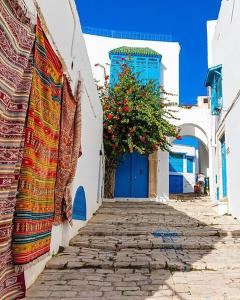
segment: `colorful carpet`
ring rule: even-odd
[[[36,40],[34,56],[34,66],[32,87],[27,120],[24,150],[19,182],[19,193],[17,198],[15,218],[15,225],[13,239],[13,251],[15,264],[20,265],[24,265],[30,263],[48,253],[50,249],[51,234],[54,212],[54,191],[56,176],[58,156],[62,87],[62,72],[59,60],[47,39],[38,20],[36,30]]]
[[[24,142],[25,122],[31,85],[33,69],[33,54],[32,50],[35,37],[34,28],[16,0],[1,0],[0,3],[0,299],[19,299],[23,297],[25,288],[23,274],[17,274],[14,272],[11,248],[13,221],[13,216],[15,208],[17,188]]]
[[[57,225],[67,219],[71,225],[72,221],[72,199],[70,190],[70,186],[75,176],[78,158],[80,157],[81,153],[81,113],[80,90],[80,81],[77,85],[75,98],[73,95],[67,78],[65,78],[63,88],[63,96],[61,120],[61,127],[59,151],[59,160],[55,192],[55,213],[54,224]]]

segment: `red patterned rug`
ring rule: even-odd
[[[0,3],[0,104],[0,299],[19,299],[24,296],[25,288],[23,274],[16,274],[13,269],[11,248],[13,221],[13,216],[15,208],[17,188],[23,148],[25,121],[31,85],[33,68],[33,56],[32,50],[35,37],[33,26],[19,5],[17,0],[1,0]]]

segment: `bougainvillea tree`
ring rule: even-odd
[[[150,154],[159,149],[169,151],[170,148],[169,137],[181,139],[178,129],[170,122],[174,118],[173,111],[173,104],[167,99],[169,95],[160,87],[155,82],[151,81],[143,85],[136,75],[132,71],[127,64],[123,63],[121,72],[118,77],[118,82],[111,86],[109,82],[109,77],[106,73],[105,67],[99,64],[95,65],[104,69],[104,85],[98,85],[99,95],[102,103],[103,111],[103,132],[106,161],[106,181],[110,180],[111,174],[114,170],[119,162],[123,154],[127,153],[131,153],[135,151],[141,154]],[[105,189],[107,196],[112,197],[111,193],[108,191],[113,189],[108,186],[109,182],[105,182]]]

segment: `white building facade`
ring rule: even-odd
[[[107,73],[110,73],[111,65],[110,54],[124,48],[133,49],[140,49],[150,52],[149,50],[153,51],[161,56],[160,70],[159,75],[161,84],[167,92],[177,95],[171,98],[175,103],[179,104],[179,61],[180,45],[176,42],[170,42],[146,40],[137,40],[133,38],[117,38],[91,34],[84,34],[88,52],[92,67],[94,79],[103,82],[103,70],[95,65],[100,64],[106,66]],[[209,168],[209,162],[210,124],[209,108],[208,97],[199,97],[197,106],[189,108],[176,108],[176,114],[177,120],[172,120],[173,123],[181,129],[181,136],[193,136],[200,140],[201,144],[201,156],[205,162],[205,166],[202,165],[204,176],[210,176],[211,165]],[[149,166],[156,163],[157,167],[156,176],[157,180],[156,185],[156,193],[151,193],[151,184],[149,183],[148,192],[148,196],[156,198],[163,201],[169,199],[169,152],[165,152],[159,151],[154,157],[149,156]],[[194,179],[191,179],[190,185],[185,184],[185,191],[193,192]],[[152,176],[149,172],[149,178]],[[106,31],[101,34],[106,34]]]
[[[240,42],[239,38],[240,30],[240,2],[232,0],[223,0],[221,6],[218,21],[209,21],[207,25],[208,33],[208,60],[209,70],[205,85],[209,86],[209,93],[211,97],[211,130],[212,134],[211,143],[211,154],[213,162],[214,182],[214,199],[219,205],[220,212],[226,212],[227,210],[236,217],[240,218],[240,203],[239,198],[240,192],[239,175],[240,155],[239,157],[240,140],[238,139],[240,128],[239,122],[240,108],[240,78],[239,74],[240,58],[238,54],[240,49]]]
[[[159,75],[158,76],[160,85],[164,86],[165,90],[170,93],[175,94],[172,99],[175,103],[179,104],[179,59],[180,47],[178,42],[169,42],[146,40],[137,40],[130,37],[128,39],[103,36],[91,34],[84,34],[85,39],[92,68],[94,77],[101,82],[103,81],[103,70],[95,65],[100,64],[105,66],[108,74],[110,74],[111,63],[110,52],[119,48],[140,49],[157,53],[161,58]],[[117,184],[121,178],[121,175],[118,176],[118,172],[116,172],[115,181],[115,196],[122,198],[135,197],[139,198],[152,197],[164,200],[169,199],[169,157],[168,152],[164,152],[158,151],[153,157],[149,156],[149,162],[145,161],[138,162],[136,167],[141,164],[144,167],[136,171],[136,173],[142,172],[144,168],[145,181],[140,183],[141,187],[145,186],[144,191],[141,195],[135,192],[134,196],[130,195],[130,190],[138,190],[130,183],[131,187],[128,188],[129,193],[125,192],[121,193],[121,186],[128,184],[126,182]],[[148,173],[148,169],[152,163],[157,167],[154,175],[157,179],[154,185],[154,193],[151,192],[151,182],[148,183],[148,178],[151,178],[150,171]],[[132,177],[130,173],[129,177]]]

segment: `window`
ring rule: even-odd
[[[209,103],[209,99],[208,98],[204,98],[203,100],[204,104],[208,104]]]
[[[169,158],[169,171],[172,172],[178,172],[182,173],[183,171],[183,154],[175,153],[170,153]]]
[[[187,157],[187,173],[193,173],[194,158],[192,157]]]
[[[118,83],[118,76],[121,72],[123,64],[127,64],[132,70],[139,80],[141,81],[142,85],[145,85],[148,81],[152,80],[158,84],[160,84],[160,69],[161,55],[154,54],[150,53],[146,54],[138,54],[137,51],[141,51],[142,48],[136,48],[133,54],[127,54],[123,52],[122,53],[114,54],[114,50],[110,51],[111,66],[110,71],[110,85],[113,86]],[[132,49],[130,48],[127,50],[129,51]],[[154,52],[151,49],[149,50]]]
[[[211,88],[211,114],[214,115],[219,115],[222,108],[222,66],[220,65],[209,69],[205,85]]]

